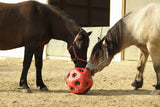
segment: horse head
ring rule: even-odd
[[[76,36],[72,44],[70,45],[68,45],[68,49],[70,54],[71,54],[71,58],[74,63],[75,63],[75,67],[82,67],[84,68],[86,66],[87,62],[87,51],[89,44],[89,37],[92,32],[87,32],[89,33],[85,32],[87,31],[81,30]]]
[[[105,66],[109,65],[109,64],[111,61],[113,57],[111,53],[112,45],[112,44],[108,42],[110,42],[110,38],[108,38],[104,37],[103,39],[98,41],[98,42],[94,47],[92,51],[91,56],[86,66],[86,70],[87,68],[91,73],[93,75],[99,71],[101,71]],[[108,35],[107,37],[109,37]]]
[[[108,31],[106,36],[104,36],[102,40],[98,40],[98,42],[94,47],[92,51],[90,59],[87,64],[86,67],[91,73],[93,75],[97,72],[102,70],[105,66],[109,65],[113,57],[116,53],[120,52],[121,48],[122,38],[121,23],[121,20],[118,22]]]

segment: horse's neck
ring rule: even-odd
[[[67,24],[66,25],[67,31],[65,32],[69,32],[70,35],[66,35],[66,39],[63,41],[66,41],[68,43],[72,43],[74,40],[76,36],[80,31],[80,27],[76,25],[72,25],[71,23]]]
[[[133,40],[131,36],[127,30],[124,26],[123,20],[120,20],[119,22],[115,24],[116,25],[112,27],[110,32],[112,37],[113,52],[113,56],[126,48],[133,44]]]
[[[77,33],[79,32],[78,27],[79,26],[75,26],[78,28],[74,28],[74,26],[71,26],[67,24],[64,22],[63,21],[62,19],[61,24],[57,25],[56,27],[52,27],[52,31],[53,35],[52,38],[55,39],[62,40],[68,43],[72,42],[74,39]],[[54,24],[53,26],[55,26]]]
[[[61,26],[65,28],[65,30],[61,32],[61,35],[59,36],[61,40],[62,40],[68,43],[68,44],[72,44],[76,36],[76,35],[81,31],[77,29],[72,26]],[[77,27],[78,27],[78,26],[77,25]]]
[[[132,45],[133,45],[133,37],[132,39],[131,35],[125,34],[123,34],[123,38],[121,48],[120,50],[123,50],[127,48]]]
[[[73,41],[76,35],[79,31],[79,26],[77,26],[75,22],[67,15],[58,9],[54,7],[50,7],[50,20],[49,18],[51,25],[52,38],[55,39],[62,40],[68,43]]]
[[[122,43],[122,33],[121,26],[121,22],[120,21],[116,23],[108,32],[106,38],[108,42],[108,47],[110,50],[110,54],[113,56],[119,52],[120,52]]]
[[[125,22],[123,22],[124,21],[126,21],[122,19],[122,40],[121,46],[121,50],[123,50],[127,48],[132,45],[135,45],[136,41],[133,37],[133,36],[129,29],[128,30],[128,25],[127,27]]]

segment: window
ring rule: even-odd
[[[72,17],[80,26],[87,27],[104,26],[109,26],[109,22],[110,8],[110,0],[49,0],[49,4],[53,5],[59,8],[64,11]]]

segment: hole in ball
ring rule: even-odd
[[[78,75],[75,73],[74,72],[73,77],[76,77]]]
[[[88,82],[84,82],[86,83],[83,85],[88,86]]]
[[[75,91],[75,88],[71,87],[71,90]]]
[[[80,70],[78,71],[83,72],[85,71],[80,69]]]
[[[78,82],[77,80],[75,83],[76,86],[79,86],[80,84],[79,80]]]
[[[87,74],[87,77],[90,78],[90,76],[91,75]]]

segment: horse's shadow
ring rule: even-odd
[[[95,90],[96,89],[92,90],[88,91],[89,92],[85,94],[81,94],[81,95],[96,96],[112,96],[115,95],[113,96],[127,95],[150,95],[151,91],[152,90],[101,90],[103,89],[97,90],[99,89]],[[59,93],[71,93],[67,90],[55,90],[52,92]]]
[[[25,89],[20,88],[16,88],[14,89],[10,89],[0,90],[0,94],[2,92],[12,92],[25,93],[41,93],[39,92],[44,93],[54,93],[54,90],[42,91],[39,89],[30,89],[31,92],[27,92],[27,90]]]
[[[96,96],[113,96],[128,95],[150,95],[151,91],[152,90],[141,90],[143,89],[139,90],[108,90],[98,89],[95,89],[91,90],[84,94],[79,94],[81,95]],[[60,94],[64,93],[62,94],[72,93],[68,90],[50,90],[46,91],[42,91],[40,92],[49,93],[62,93]],[[10,92],[8,91],[15,92],[23,92],[23,91],[18,89],[16,90],[12,89],[14,90],[0,90],[0,92],[4,92],[6,91]],[[31,92],[34,93],[38,93],[41,91],[37,89],[31,89]]]

